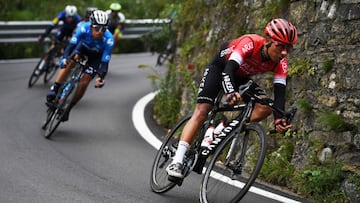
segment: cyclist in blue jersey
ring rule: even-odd
[[[104,79],[107,73],[114,42],[113,36],[107,28],[108,24],[108,16],[104,11],[96,10],[90,15],[90,21],[83,24],[77,29],[65,51],[60,63],[61,68],[56,78],[54,85],[51,87],[46,99],[49,106],[55,98],[60,87],[66,78],[74,64],[75,64],[73,59],[78,59],[82,56],[87,56],[88,60],[87,64],[90,65],[85,71],[84,75],[80,80],[76,93],[71,106],[72,107],[81,99],[84,94],[87,87],[92,79],[98,74],[96,81],[95,87],[102,87],[105,83]],[[69,112],[67,112],[66,116],[63,117],[63,121],[67,121]]]
[[[81,20],[81,17],[77,14],[77,10],[76,6],[72,5],[67,5],[64,10],[59,13],[53,20],[51,24],[46,28],[45,33],[40,35],[39,37],[39,41],[42,42],[46,36],[48,36],[51,32],[59,23],[61,20],[63,23],[62,25],[56,33],[56,36],[57,40],[62,41],[65,37],[67,38],[71,37],[78,24]]]

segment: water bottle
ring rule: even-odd
[[[210,126],[205,133],[204,137],[201,144],[201,147],[207,147],[212,143],[213,139],[213,133],[215,129],[213,126]]]
[[[71,85],[70,83],[67,83],[63,89],[60,97],[60,100],[63,100],[66,94],[69,90]]]
[[[220,135],[222,131],[225,127],[225,125],[224,121],[223,121],[219,123],[216,127],[213,132],[213,140],[219,135]]]
[[[206,131],[203,139],[201,145],[200,153],[198,157],[198,159],[193,169],[193,171],[201,175],[203,167],[205,164],[206,160],[208,156],[207,151],[208,153],[208,147],[211,143],[213,139],[213,133],[215,129],[214,126],[210,126]]]
[[[215,138],[219,135],[224,128],[225,127],[225,123],[224,122],[220,122],[215,128],[212,126],[209,127],[205,133],[204,138],[201,144],[201,147],[199,156],[196,164],[194,167],[193,171],[199,173],[197,174],[201,174],[202,172],[203,166],[205,165],[207,157],[211,154],[209,153],[216,149],[210,149],[209,147],[212,143]]]

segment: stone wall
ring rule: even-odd
[[[346,163],[360,167],[360,154],[358,154],[360,147],[360,67],[360,0],[332,1],[318,0],[314,2],[295,1],[291,3],[289,17],[297,27],[299,32],[299,42],[294,53],[295,57],[304,57],[309,60],[311,65],[310,70],[301,76],[295,76],[290,79],[290,87],[294,101],[298,99],[304,99],[312,105],[312,114],[302,115],[303,122],[301,127],[308,133],[310,139],[319,139],[324,141],[327,146],[332,146],[335,155]],[[328,112],[336,114],[344,121],[343,129],[338,131],[316,123],[317,119],[313,119],[324,112]],[[348,145],[352,146],[348,151],[344,151],[344,145]],[[333,65],[325,71],[325,63]],[[344,153],[354,153],[350,156],[345,156],[351,159],[345,158]],[[304,163],[297,163],[301,165]]]
[[[344,170],[360,174],[360,53],[360,0],[294,0],[290,1],[280,0],[274,5],[275,0],[255,0],[233,1],[237,3],[228,3],[205,0],[203,1],[194,1],[192,9],[196,8],[199,15],[194,15],[189,23],[183,22],[186,31],[177,37],[180,45],[187,41],[196,42],[196,46],[186,46],[188,52],[174,61],[179,67],[198,62],[200,57],[208,59],[211,55],[205,57],[203,50],[207,50],[211,53],[225,40],[232,39],[245,31],[248,32],[261,34],[271,15],[288,19],[297,27],[299,34],[299,39],[293,52],[289,56],[289,72],[293,72],[288,78],[287,107],[298,106],[299,110],[294,120],[294,128],[296,132],[295,152],[291,161],[299,171],[304,166],[315,160],[310,151],[315,151],[308,141],[319,140],[323,143],[320,149],[315,149],[319,163],[331,158],[338,159],[347,166]],[[345,180],[344,186],[352,202],[360,202],[359,194],[353,192],[354,185]],[[188,85],[183,85],[183,104],[196,94],[191,91]],[[299,104],[300,99],[309,105],[310,109],[300,109]],[[266,82],[261,75],[262,87],[271,87],[270,79]],[[201,75],[195,72],[193,78],[195,82],[200,80]],[[268,118],[269,127],[273,129],[272,118]],[[183,105],[183,109],[191,109],[189,105]],[[273,9],[275,6],[280,7],[280,11]],[[211,27],[200,26],[207,23]],[[204,67],[205,62],[199,67]],[[236,19],[235,23],[230,19]],[[202,34],[193,35],[198,32]]]
[[[297,75],[289,80],[293,103],[300,99],[306,100],[312,107],[312,111],[305,114],[301,113],[297,124],[303,131],[308,140],[320,140],[324,143],[323,148],[318,150],[318,158],[320,162],[330,158],[335,158],[345,164],[344,171],[360,174],[360,51],[360,0],[355,0],[327,1],[323,0],[311,1],[292,1],[289,11],[289,16],[299,30],[299,42],[293,57],[304,57],[310,61],[310,69],[301,76]],[[298,142],[292,162],[299,169],[310,161],[308,150],[309,146],[305,140]],[[338,130],[325,125],[321,125],[321,115],[325,112],[329,112],[339,116],[344,121],[344,125]],[[351,202],[360,202],[360,194],[354,190],[354,185],[345,180],[343,186],[349,197]],[[333,66],[327,68],[325,64]]]

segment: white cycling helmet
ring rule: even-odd
[[[66,17],[72,17],[76,15],[77,14],[77,10],[76,6],[72,5],[68,5],[65,7]]]
[[[100,25],[107,26],[109,21],[108,19],[108,15],[103,11],[99,10],[95,10],[95,12],[94,10],[90,17],[90,21],[92,25]]]

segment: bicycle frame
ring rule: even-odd
[[[274,106],[274,101],[269,98],[262,98],[258,96],[253,92],[249,91],[254,83],[251,79],[245,86],[247,87],[242,93],[250,97],[250,101],[238,105],[232,106],[225,104],[224,106],[220,106],[221,100],[224,94],[221,91],[218,95],[215,100],[213,109],[209,112],[207,122],[202,130],[195,143],[197,143],[195,147],[197,151],[201,153],[201,155],[206,157],[205,160],[210,155],[214,153],[216,149],[227,136],[231,134],[235,130],[237,131],[236,135],[226,157],[228,158],[232,154],[234,149],[234,145],[239,138],[239,133],[243,130],[246,123],[250,121],[251,115],[254,109],[255,103],[266,105],[278,112],[285,117],[288,123],[290,123],[297,110],[293,109],[288,112],[285,112],[278,108]],[[212,142],[206,149],[201,149],[200,144],[204,137],[206,129],[211,125],[215,118],[216,114],[229,111],[241,111],[241,113],[229,122],[222,131]],[[247,144],[247,139],[248,138],[244,137],[244,144]],[[238,160],[238,164],[242,162],[242,160]],[[273,129],[271,132],[274,133]]]

